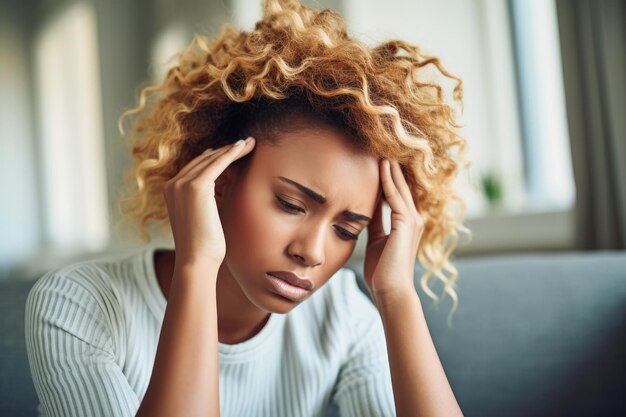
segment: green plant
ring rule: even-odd
[[[488,172],[481,177],[481,185],[482,191],[488,202],[491,207],[497,207],[501,205],[503,198],[503,190],[502,183],[499,176],[492,172]]]

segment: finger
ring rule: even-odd
[[[414,207],[414,202],[410,190],[399,163],[396,161],[391,161],[391,170],[392,178],[396,187],[400,193],[407,207]]]
[[[256,144],[256,141],[254,137],[248,137],[244,142],[243,147],[241,151],[235,158],[233,162],[237,160],[242,158],[250,153],[254,148]]]
[[[195,179],[195,180],[202,181],[215,181],[222,173],[226,168],[236,160],[241,158],[250,152],[251,152],[255,145],[255,141],[253,137],[248,142],[244,142],[240,145],[236,145],[223,154],[215,157],[213,161],[202,168]]]
[[[222,157],[229,152],[235,151],[239,152],[239,145],[238,147],[236,142],[228,146],[220,152],[212,153],[209,152],[205,157],[200,159],[186,174],[180,181],[186,182],[190,181],[194,179],[217,159]]]
[[[383,219],[382,212],[383,200],[382,195],[380,195],[371,220],[367,227],[368,233],[368,241],[373,241],[385,236],[385,233],[383,225]]]
[[[391,169],[391,165],[389,160],[385,160],[382,162],[381,173],[381,180],[385,197],[390,206],[391,210],[400,213],[406,212],[406,205],[403,199],[392,178]]]
[[[185,178],[181,179],[183,181],[190,181],[194,179],[207,169],[207,167],[212,165],[217,159],[224,157],[230,153],[232,154],[233,152],[237,153],[246,147],[249,142],[244,142],[243,145],[237,145],[238,142],[234,142],[230,147],[226,147],[223,152],[207,153],[207,156],[199,161],[186,175]]]
[[[202,153],[198,155],[184,166],[177,174],[173,179],[174,182],[185,177],[191,170],[211,156],[214,155],[222,154],[228,150],[232,145],[232,144],[215,149],[209,148]]]

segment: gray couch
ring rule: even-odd
[[[458,284],[460,303],[450,329],[446,322],[451,303],[448,297],[436,310],[427,296],[418,288],[430,331],[456,397],[466,417],[515,416],[626,416],[626,252],[587,252],[583,253],[522,254],[460,259],[455,263],[460,272]],[[0,281],[0,416],[35,416],[37,398],[31,380],[24,343],[24,303],[33,280]],[[432,286],[438,294],[441,286]],[[360,265],[352,266],[360,272]],[[418,267],[416,277],[422,272]]]

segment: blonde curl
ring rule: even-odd
[[[392,40],[370,47],[348,35],[343,19],[333,11],[306,7],[293,0],[264,0],[262,18],[249,33],[224,24],[219,35],[211,40],[199,35],[177,56],[177,62],[160,84],[141,89],[137,106],[123,113],[119,125],[123,136],[130,139],[134,163],[126,178],[129,195],[118,200],[122,218],[117,227],[127,223],[135,223],[143,242],[151,241],[146,225],[151,221],[157,222],[165,233],[170,233],[167,211],[162,192],[164,185],[179,169],[205,149],[236,141],[243,132],[228,130],[233,118],[291,101],[299,103],[346,129],[364,149],[379,157],[399,161],[409,184],[414,201],[426,224],[417,258],[425,270],[419,285],[429,297],[438,302],[439,298],[428,285],[433,278],[443,283],[445,292],[454,300],[449,320],[459,304],[454,286],[459,274],[450,259],[462,233],[472,234],[462,225],[465,205],[453,187],[460,169],[468,168],[470,164],[465,155],[466,141],[458,133],[454,104],[462,105],[462,80],[446,70],[437,57],[425,55],[415,46],[401,40]],[[455,82],[451,92],[447,90],[445,85],[427,76],[427,68],[434,69],[443,80]],[[127,136],[123,127],[126,119],[132,119],[132,129]],[[445,97],[450,92],[452,103]]]

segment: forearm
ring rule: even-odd
[[[463,416],[450,386],[430,335],[419,298],[415,291],[411,290],[393,300],[376,300],[384,327],[389,359],[397,417],[412,417]]]
[[[167,305],[151,378],[148,388],[136,416],[149,416],[153,417],[166,416],[190,416],[215,417],[219,416],[219,375],[218,350],[217,312],[215,279],[218,267],[201,269],[189,267],[175,272],[170,287]]]

